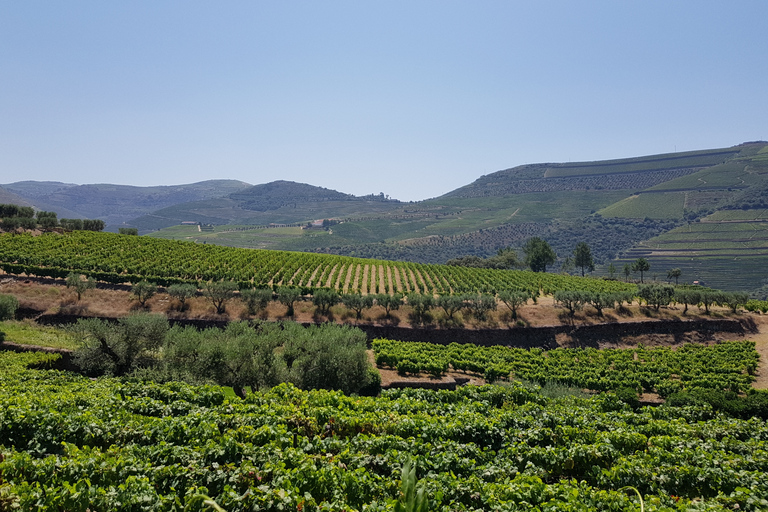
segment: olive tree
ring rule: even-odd
[[[139,368],[152,366],[157,362],[159,349],[168,330],[168,321],[164,316],[147,313],[138,313],[120,319],[116,322],[109,322],[99,319],[80,319],[70,330],[81,345],[75,350],[74,357],[77,364],[87,372],[94,374],[110,374],[116,376],[123,376]]]
[[[131,293],[139,302],[142,307],[146,307],[146,303],[149,299],[155,295],[157,291],[157,287],[156,285],[145,280],[141,280],[133,285],[131,289]]]
[[[187,305],[186,301],[196,295],[197,291],[197,287],[194,284],[180,283],[170,285],[167,289],[167,292],[170,297],[179,301],[180,305],[178,310],[183,311],[186,309]]]
[[[92,277],[88,277],[72,272],[67,277],[65,281],[66,287],[74,290],[77,296],[77,301],[80,301],[82,297],[87,291],[96,288],[96,282]]]
[[[211,281],[204,284],[202,292],[204,297],[206,297],[212,304],[215,307],[216,313],[220,315],[225,313],[226,303],[234,297],[234,292],[238,289],[237,284],[232,281]]]

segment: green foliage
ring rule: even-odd
[[[643,273],[649,271],[651,267],[647,260],[644,258],[638,258],[632,265],[632,272],[640,272],[641,280],[641,284],[643,281]]]
[[[287,307],[286,315],[290,317],[294,317],[294,303],[301,299],[301,294],[299,290],[293,287],[282,286],[277,289],[277,300],[279,302]]]
[[[673,299],[676,303],[684,304],[684,313],[688,311],[688,305],[694,305],[699,304],[701,300],[701,291],[695,289],[685,288],[676,288],[674,292]]]
[[[674,268],[667,271],[667,279],[675,279],[675,285],[679,284],[678,283],[679,278],[682,274],[682,272],[680,268]]]
[[[118,228],[118,233],[122,235],[127,235],[138,236],[138,228],[133,228],[122,227]]]
[[[71,288],[76,292],[78,301],[80,301],[82,297],[87,291],[96,288],[96,281],[91,277],[87,277],[83,275],[72,272],[67,277],[65,282],[67,288]]]
[[[166,291],[170,297],[179,301],[180,305],[179,309],[183,311],[186,307],[186,301],[191,298],[196,296],[197,292],[197,286],[192,284],[182,283],[176,283],[167,287]]]
[[[524,291],[508,290],[503,290],[498,293],[497,298],[510,310],[513,319],[517,319],[518,315],[518,309],[522,306],[526,305],[530,297],[529,293]]]
[[[375,299],[376,304],[384,308],[386,316],[389,317],[392,310],[398,310],[403,303],[403,295],[399,293],[396,293],[392,295],[386,294],[376,294]]]
[[[564,307],[568,310],[569,316],[573,317],[578,309],[579,311],[586,302],[585,294],[579,291],[562,290],[554,293],[554,300],[563,307]]]
[[[140,368],[153,366],[159,356],[158,351],[161,347],[169,327],[165,316],[145,313],[138,313],[120,319],[115,324],[98,319],[80,319],[72,328],[72,334],[79,340],[80,346],[75,352],[74,357],[78,365],[90,374],[106,374],[122,376]]]
[[[317,308],[320,314],[324,315],[328,315],[330,311],[330,308],[339,303],[341,300],[338,293],[334,290],[328,289],[319,289],[314,292],[312,299],[313,303]]]
[[[489,312],[496,310],[497,306],[495,297],[489,294],[466,294],[462,296],[464,302],[464,306],[468,311],[472,315],[478,320],[485,321]]]
[[[573,252],[574,256],[574,265],[581,268],[581,273],[583,277],[585,274],[585,270],[594,271],[594,262],[591,250],[588,244],[582,241],[577,244]]]
[[[747,390],[753,380],[759,358],[752,342],[727,342],[712,346],[698,345],[686,345],[674,351],[668,348],[607,350],[589,349],[556,349],[548,351],[503,347],[480,347],[469,344],[451,344],[446,346],[427,343],[406,342],[378,339],[373,341],[376,363],[400,370],[403,362],[407,362],[407,373],[419,373],[433,367],[452,368],[457,371],[485,374],[492,370],[497,379],[511,376],[541,385],[548,383],[601,391],[615,390],[623,388],[640,389],[667,393],[700,387],[715,389]]]
[[[406,299],[407,305],[411,308],[414,321],[419,324],[427,323],[431,321],[430,311],[434,305],[434,299],[432,295],[416,293],[409,293]]]
[[[253,315],[257,314],[261,311],[266,309],[269,303],[273,298],[273,293],[271,289],[263,288],[247,288],[240,290],[240,297],[246,306],[249,315]]]
[[[524,262],[534,272],[546,272],[546,266],[553,264],[556,260],[556,255],[548,243],[539,237],[532,237],[523,246],[523,250],[525,254]]]
[[[226,305],[227,302],[234,297],[234,293],[238,290],[237,284],[231,281],[214,281],[204,283],[202,293],[211,302],[215,309],[217,314],[221,315],[225,313]]]
[[[435,306],[439,308],[443,309],[449,320],[453,320],[455,314],[464,307],[464,301],[462,297],[454,295],[440,295],[435,300]]]
[[[646,285],[641,285],[638,289],[638,297],[658,311],[661,306],[668,306],[672,301],[675,295],[675,289],[671,286],[656,284],[650,284]]]
[[[362,316],[362,311],[365,309],[370,309],[374,303],[374,295],[363,295],[359,293],[349,293],[341,295],[340,299],[343,305],[356,313],[356,319],[360,320]]]
[[[141,280],[133,285],[131,289],[131,293],[139,302],[142,307],[145,307],[148,300],[155,295],[157,291],[157,287],[156,285],[145,280]]]
[[[0,295],[0,321],[9,320],[13,319],[19,306],[18,299],[11,295]]]
[[[409,458],[404,463],[402,467],[400,498],[395,504],[394,509],[395,512],[428,512],[430,509],[430,503],[423,485],[417,486],[416,469],[416,464]]]
[[[768,301],[762,300],[748,300],[745,305],[745,310],[752,312],[756,312],[758,311],[764,314],[768,312]]]
[[[51,355],[0,353],[0,432],[3,499],[22,510],[201,510],[206,499],[226,510],[392,510],[399,504],[418,503],[419,490],[433,502],[427,506],[436,510],[638,511],[638,499],[624,491],[630,486],[639,490],[646,510],[737,510],[757,512],[768,508],[765,453],[768,431],[764,420],[716,413],[709,404],[680,407],[643,407],[633,411],[612,393],[586,399],[569,397],[548,399],[516,382],[503,386],[466,386],[450,392],[418,389],[388,390],[378,397],[351,397],[337,391],[303,391],[288,383],[250,394],[243,400],[227,397],[221,388],[172,382],[161,384],[104,378],[92,380],[70,373],[26,368],[51,361]],[[408,459],[407,488],[397,479]],[[589,353],[578,352],[580,361]]]

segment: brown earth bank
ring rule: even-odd
[[[233,320],[247,319],[269,321],[294,320],[306,325],[331,321],[355,325],[366,333],[369,339],[381,338],[448,344],[454,342],[488,346],[497,345],[546,348],[572,347],[619,348],[638,346],[678,346],[687,342],[710,343],[727,340],[745,339],[754,341],[762,359],[755,388],[768,388],[768,316],[742,312],[734,314],[723,308],[712,308],[708,316],[694,306],[685,313],[682,306],[670,306],[656,311],[636,304],[617,310],[606,311],[602,318],[593,311],[585,310],[570,318],[564,309],[555,305],[551,297],[540,297],[537,303],[521,307],[517,320],[501,309],[492,313],[486,321],[468,320],[448,323],[441,311],[435,311],[433,323],[425,326],[412,325],[409,318],[409,308],[404,307],[387,317],[382,308],[374,307],[359,321],[341,306],[334,307],[328,316],[318,316],[311,302],[304,301],[297,304],[295,317],[285,317],[286,306],[273,302],[257,316],[249,316],[241,301],[234,299],[227,304],[227,314],[216,315],[212,304],[202,296],[189,299],[186,311],[179,311],[179,304],[161,290],[142,307],[131,297],[129,285],[100,285],[77,302],[75,293],[64,286],[63,280],[33,278],[27,279],[7,276],[0,279],[0,294],[13,294],[20,302],[18,316],[35,319],[38,323],[57,325],[72,323],[83,317],[96,317],[113,320],[139,310],[166,314],[172,324],[194,325],[199,328],[220,327]],[[439,380],[423,377],[405,379],[393,371],[382,369],[383,385],[414,379],[427,387],[442,386],[469,377],[471,383],[482,383],[482,379],[458,373]]]

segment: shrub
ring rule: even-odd
[[[13,319],[19,306],[19,303],[15,296],[9,295],[0,295],[0,321]]]

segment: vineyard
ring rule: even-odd
[[[73,271],[112,283],[136,282],[146,279],[161,285],[185,282],[233,281],[245,286],[293,286],[307,289],[330,288],[345,292],[358,291],[364,294],[417,292],[443,294],[473,292],[495,293],[501,290],[535,291],[550,294],[558,290],[612,291],[633,291],[635,286],[615,281],[607,281],[547,273],[470,268],[364,259],[340,256],[292,252],[243,249],[142,237],[77,231],[67,234],[48,233],[40,236],[0,234],[0,268],[9,273],[56,277],[64,277]]]
[[[501,379],[521,379],[542,385],[553,382],[567,386],[602,391],[630,388],[635,391],[655,392],[664,397],[679,391],[700,388],[743,392],[749,389],[758,365],[758,355],[752,342],[727,342],[710,347],[698,345],[686,345],[676,351],[666,347],[600,350],[589,348],[544,350],[536,349],[530,350],[500,346],[488,347],[453,343],[447,346],[416,342],[404,342],[380,339],[373,342],[377,364],[387,366],[406,374],[423,372],[439,376],[449,369],[480,374],[490,381]]]
[[[208,498],[227,511],[254,510],[395,510],[400,490],[400,467],[409,458],[416,464],[418,482],[432,501],[430,510],[575,511],[638,511],[641,505],[631,486],[639,490],[646,511],[703,510],[765,510],[768,505],[767,454],[768,428],[763,420],[728,417],[704,406],[643,408],[634,411],[611,392],[590,398],[548,398],[517,383],[501,386],[467,387],[455,391],[391,390],[378,397],[352,397],[329,391],[302,391],[287,384],[242,399],[228,397],[221,388],[170,383],[162,385],[103,378],[94,381],[71,373],[26,369],[27,364],[42,364],[50,355],[0,353],[0,508],[28,510],[205,510]]]

